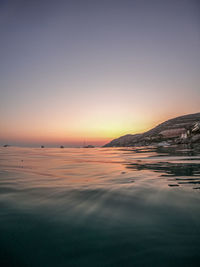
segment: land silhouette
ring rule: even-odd
[[[182,144],[186,144],[191,145],[195,144],[200,145],[200,111],[199,113],[191,114],[177,117],[166,121],[162,123],[150,130],[146,132],[139,134],[131,134],[125,135],[113,140],[103,147],[116,147],[139,146],[144,146],[153,145],[166,146]]]

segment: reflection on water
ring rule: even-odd
[[[166,148],[157,148],[153,147],[137,148],[55,149],[10,148],[0,148],[0,254],[1,266],[60,266],[183,266],[199,266],[200,253],[200,152],[194,149]]]
[[[199,154],[196,150],[188,149],[179,150],[173,146],[172,148],[166,147],[161,148],[148,148],[144,151],[147,152],[153,151],[156,152],[156,155],[153,155],[149,158],[141,160],[137,160],[136,162],[127,164],[127,168],[139,171],[148,170],[153,172],[160,173],[159,177],[163,177],[170,178],[165,181],[174,182],[169,184],[170,187],[184,185],[194,185],[193,189],[200,189],[199,185],[200,183],[200,159]],[[144,153],[140,151],[135,150],[139,153]],[[152,160],[156,158],[156,161]]]

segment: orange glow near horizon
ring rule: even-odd
[[[103,116],[97,120],[94,119],[91,115],[90,118],[86,120],[86,118],[77,124],[69,123],[68,127],[60,121],[47,121],[46,124],[40,124],[38,119],[38,127],[34,127],[31,123],[25,125],[21,125],[21,127],[16,127],[15,131],[10,131],[9,127],[4,129],[4,135],[1,131],[0,137],[3,142],[10,143],[15,142],[13,143],[39,144],[60,145],[64,144],[79,145],[87,144],[98,145],[103,145],[110,141],[123,135],[140,133],[148,130],[167,119],[169,118],[164,118],[159,120],[153,121],[143,118],[139,119],[139,118],[131,121],[131,118],[121,118],[117,120],[108,120],[111,118],[103,119]]]
[[[19,145],[46,144],[74,145],[78,146],[84,143],[98,145],[102,145],[123,135],[140,133],[148,130],[160,123],[174,117],[199,112],[200,95],[199,84],[199,51],[200,45],[198,4],[194,1],[182,1],[181,5],[172,1],[157,1],[153,4],[149,1],[128,1],[128,4],[120,1],[113,5],[112,1],[91,1],[91,5],[84,5],[82,1],[63,1],[59,4],[54,1],[47,5],[45,1],[18,1],[3,1],[1,24],[1,47],[0,51],[2,67],[0,73],[0,146],[6,143]]]

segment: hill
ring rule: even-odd
[[[113,140],[109,143],[103,146],[106,147],[114,147],[137,146],[156,145],[160,145],[187,144],[200,143],[200,113],[194,113],[196,114],[191,114],[178,117],[168,120],[160,124],[154,128],[144,133],[131,135],[131,134],[125,135]]]

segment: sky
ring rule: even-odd
[[[186,114],[200,112],[200,1],[194,0],[65,0],[0,0],[0,144],[6,144],[36,146],[40,144],[75,146],[86,144],[102,145],[114,138],[126,134],[143,132],[170,118]]]

